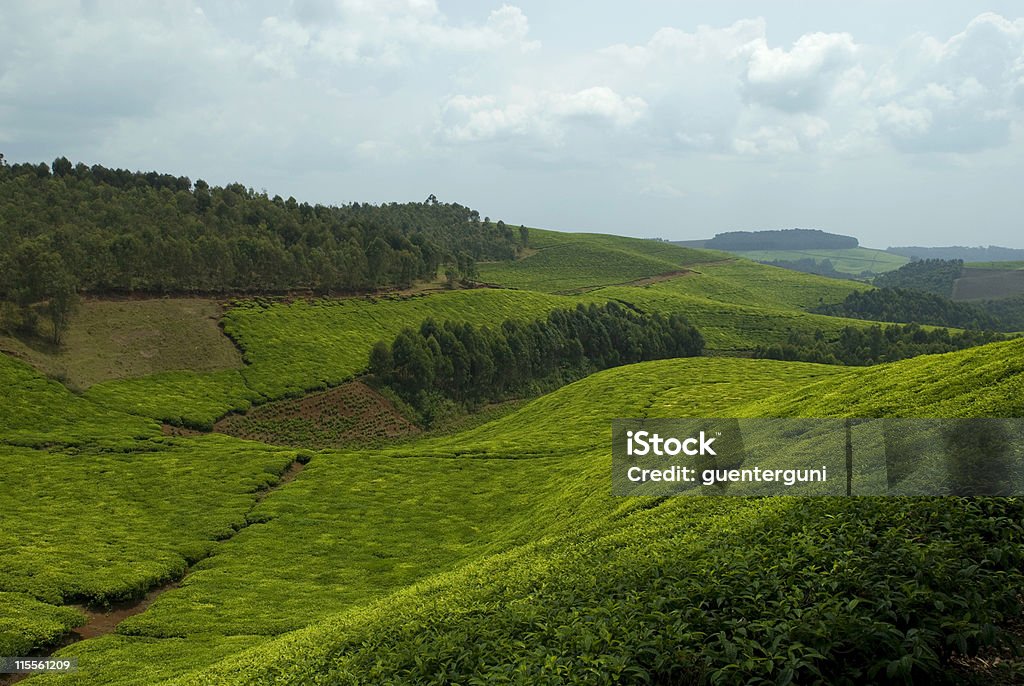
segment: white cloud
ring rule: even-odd
[[[1020,83],[1020,65],[1024,55],[1024,19],[1011,21],[990,12],[973,19],[964,30],[943,42],[930,37],[917,36],[908,41],[896,58],[883,66],[881,84],[868,93],[877,101],[878,130],[898,149],[910,152],[970,153],[1006,145],[1011,139],[1012,122],[1021,120]]]
[[[671,12],[675,25],[646,24],[646,39],[594,49],[590,39],[560,31],[608,10],[548,11],[531,18],[515,5],[461,3],[454,12],[432,0],[293,0],[291,4],[221,3],[53,3],[8,3],[0,13],[0,139],[8,160],[51,159],[60,153],[89,162],[163,169],[224,182],[237,179],[299,196],[318,188],[322,200],[367,199],[366,188],[388,199],[408,188],[415,199],[448,185],[455,200],[470,201],[469,189],[489,197],[492,177],[504,173],[507,189],[541,178],[533,194],[564,184],[599,183],[692,207],[728,196],[746,174],[753,194],[770,175],[874,165],[888,169],[968,166],[976,170],[994,158],[1010,171],[1018,167],[1024,135],[1024,21],[987,13],[935,35],[914,34],[899,42],[872,45],[855,25],[847,32],[817,32],[816,19],[789,21],[790,40],[778,41],[775,19],[747,18],[725,26],[700,26],[691,7]],[[813,185],[819,178],[809,173],[794,186]],[[734,207],[751,206],[732,195]]]
[[[438,132],[441,140],[456,143],[470,143],[512,136],[530,136],[540,138],[551,144],[560,144],[571,125],[579,123],[588,123],[599,127],[626,128],[640,120],[646,110],[646,104],[642,99],[631,96],[623,97],[608,87],[596,86],[573,92],[544,92],[521,94],[519,98],[503,102],[493,95],[476,96],[456,95],[449,98],[444,104]]]
[[[857,49],[852,37],[848,34],[813,33],[800,37],[790,50],[769,47],[763,38],[754,43],[743,78],[745,96],[751,101],[775,107],[781,110],[795,112],[815,110],[821,107],[846,69],[854,65]]]

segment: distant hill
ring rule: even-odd
[[[923,259],[960,260],[966,262],[983,262],[1024,260],[1024,249],[1012,248],[991,245],[974,247],[956,246],[934,247],[908,246],[904,247],[890,247],[885,250],[894,254],[903,256],[914,260]]]
[[[907,262],[907,258],[884,251],[861,247],[857,238],[813,229],[785,229],[777,230],[727,232],[716,234],[714,238],[671,242],[681,247],[722,250],[763,263],[792,270],[837,278],[866,278],[898,268]]]
[[[816,229],[795,229],[752,231],[741,231],[718,233],[701,247],[712,249],[733,251],[744,250],[795,250],[818,249],[845,249],[858,247],[859,243],[855,237],[829,233]]]

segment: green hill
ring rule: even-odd
[[[964,680],[968,656],[991,655],[1023,614],[1018,590],[1024,586],[1024,511],[1017,499],[720,497],[624,498],[611,495],[610,422],[626,417],[1014,417],[1024,411],[1024,341],[1016,340],[860,369],[734,357],[797,332],[832,334],[861,322],[807,312],[869,286],[765,266],[741,258],[636,239],[530,230],[529,249],[516,261],[480,264],[480,279],[497,286],[413,296],[234,301],[218,321],[190,322],[208,336],[218,323],[231,338],[201,346],[236,344],[243,362],[195,360],[176,343],[154,368],[98,362],[88,389],[78,396],[25,363],[0,354],[0,378],[8,389],[0,419],[0,651],[48,650],[87,614],[176,580],[144,611],[120,622],[115,632],[61,648],[56,655],[79,657],[78,673],[32,677],[32,684],[776,683]],[[701,331],[715,356],[654,361],[601,371],[457,433],[408,438],[399,444],[338,450],[276,447],[223,435],[166,437],[155,419],[206,428],[227,411],[338,384],[365,371],[373,344],[429,317],[496,326],[506,319],[531,320],[582,303],[612,301],[645,313],[681,314]],[[1008,658],[985,677],[1008,682],[1021,664]],[[178,307],[158,308],[165,328],[191,316]],[[87,356],[71,333],[65,354]],[[91,338],[108,351],[112,335]],[[119,342],[128,357],[139,349]]]
[[[514,261],[483,263],[479,265],[480,277],[483,281],[509,287],[556,293],[576,292],[594,287],[627,283],[656,276],[683,273],[689,265],[729,258],[726,253],[685,248],[666,242],[599,234],[569,233],[529,228],[529,248],[523,257]]]
[[[667,243],[592,234],[563,234],[536,230],[530,237],[536,253],[514,263],[481,265],[482,279],[498,279],[501,270],[514,269],[518,284],[571,286],[572,295],[500,288],[444,291],[418,296],[300,300],[290,302],[238,301],[223,315],[223,329],[244,352],[245,367],[238,371],[199,372],[183,363],[184,369],[138,378],[106,381],[87,390],[87,396],[108,407],[199,428],[207,428],[229,411],[247,409],[251,403],[291,396],[341,383],[366,370],[370,348],[377,340],[393,338],[404,326],[417,326],[428,317],[496,326],[508,318],[527,320],[545,316],[552,310],[576,307],[577,303],[620,301],[646,311],[681,314],[702,330],[711,351],[735,352],[784,341],[792,330],[835,334],[844,326],[868,326],[863,322],[811,314],[805,311],[823,302],[840,302],[849,293],[869,286],[769,267],[711,252],[683,249]],[[548,247],[584,252],[596,267],[565,275],[555,260],[541,259]],[[627,254],[636,259],[624,267],[616,260]]]
[[[117,666],[135,660],[147,674],[192,672],[173,683],[364,683],[401,673],[413,683],[444,671],[447,679],[589,681],[586,674],[660,681],[705,673],[730,681],[730,665],[737,654],[762,656],[743,673],[768,676],[791,668],[800,680],[817,673],[841,677],[904,659],[905,636],[925,632],[915,655],[902,663],[907,674],[929,674],[940,667],[939,649],[975,624],[948,626],[939,607],[948,602],[967,602],[976,622],[999,621],[1011,599],[1021,541],[1009,528],[992,543],[968,534],[987,528],[1013,504],[964,505],[955,500],[671,498],[666,500],[624,499],[608,496],[607,423],[620,416],[883,414],[887,412],[979,416],[1020,413],[1022,342],[1013,342],[860,370],[745,359],[667,360],[607,370],[537,400],[515,413],[462,434],[380,452],[321,452],[295,482],[268,497],[246,516],[253,523],[197,566],[182,588],[162,595],[149,611],[122,624],[117,635],[72,646],[61,652],[91,662],[90,679],[119,683]],[[979,570],[972,560],[995,545],[1008,557]],[[975,593],[963,596],[960,578],[969,568]],[[763,634],[735,634],[745,622],[765,627]],[[706,640],[724,630],[728,643]]]

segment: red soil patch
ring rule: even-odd
[[[310,448],[338,447],[372,443],[388,439],[420,433],[420,429],[399,412],[393,403],[362,382],[353,381],[327,391],[308,394],[300,398],[277,401],[255,407],[243,414],[228,415],[215,424],[214,430],[241,438],[273,444]]]

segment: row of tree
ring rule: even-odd
[[[868,328],[844,327],[835,338],[829,338],[819,329],[812,333],[792,331],[784,343],[756,347],[754,357],[791,361],[800,361],[841,365],[864,366],[899,360],[920,355],[948,352],[1007,339],[1004,335],[995,332],[967,331],[951,333],[945,328],[927,330],[917,324],[874,326]]]
[[[1007,328],[1001,320],[994,316],[982,305],[972,303],[956,302],[933,293],[897,288],[881,288],[873,290],[853,292],[840,303],[819,305],[811,311],[827,315],[888,322],[908,322],[968,329],[1015,331],[1017,327]]]
[[[460,279],[473,272],[476,261],[512,259],[526,245],[527,231],[481,218],[476,211],[458,204],[441,203],[432,195],[424,203],[352,204],[341,206],[309,205],[235,184],[219,187],[184,177],[73,164],[61,157],[52,164],[0,164],[0,297],[9,297],[35,277],[24,257],[47,251],[47,259],[69,275],[80,292],[273,292],[308,288],[321,292],[365,290],[389,286],[406,286],[418,279],[433,278],[443,264]]]
[[[377,384],[388,387],[418,411],[427,425],[453,408],[470,409],[484,402],[535,394],[601,369],[648,360],[700,355],[705,344],[699,332],[679,316],[642,315],[614,302],[603,305],[579,306],[575,309],[552,311],[547,318],[524,323],[509,319],[496,328],[447,321],[440,324],[429,318],[417,330],[406,328],[390,343],[379,341],[371,351],[370,370]]]

